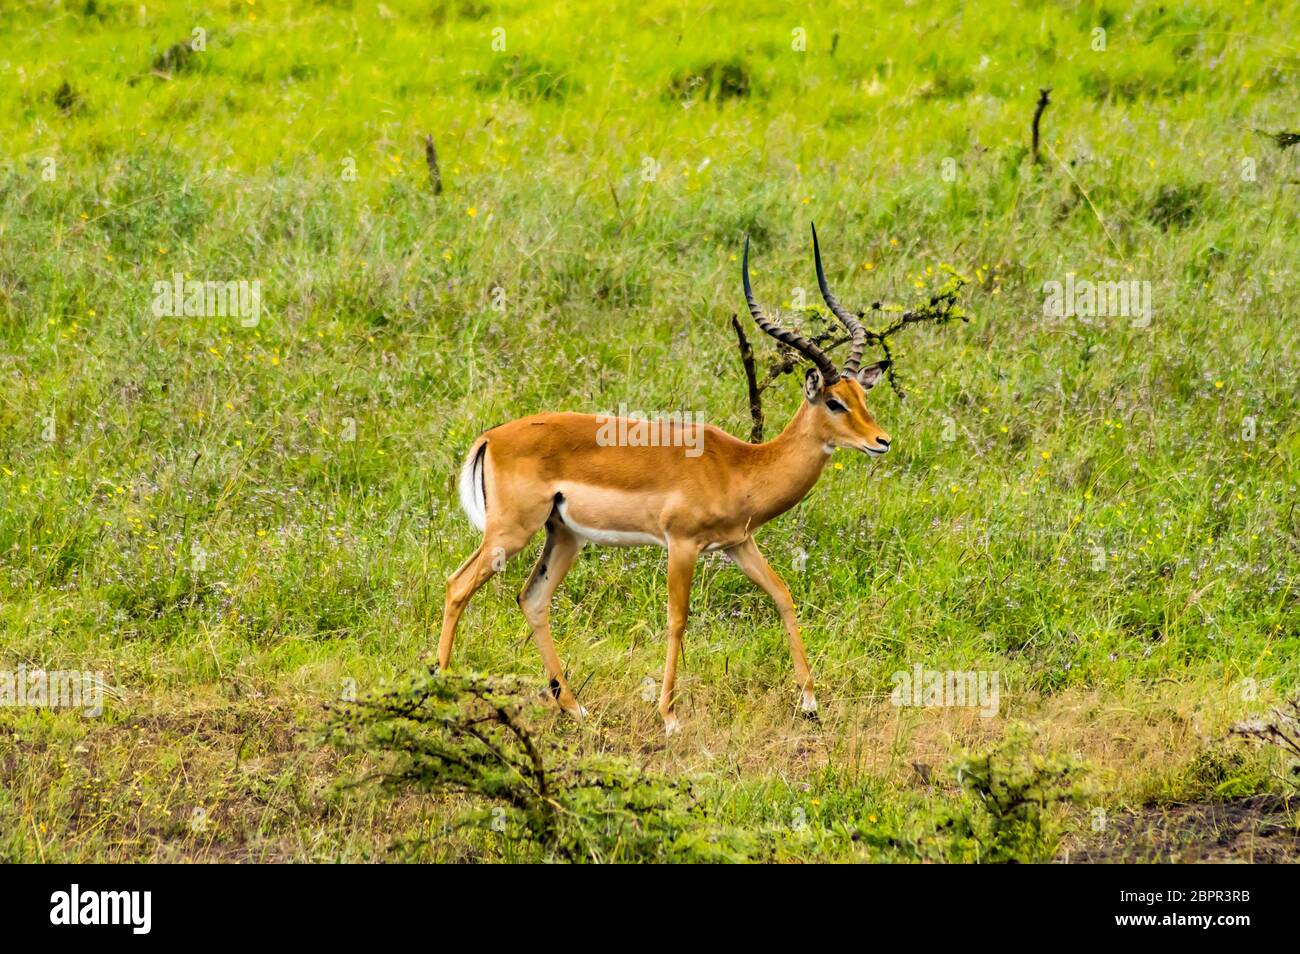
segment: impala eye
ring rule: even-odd
[[[842,413],[846,412],[845,406],[837,400],[833,398],[829,398],[825,402],[827,409],[835,413]]]

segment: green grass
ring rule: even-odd
[[[698,573],[681,687],[684,736],[666,743],[642,684],[662,671],[666,564],[659,550],[587,550],[560,590],[553,618],[559,651],[593,720],[546,727],[580,744],[697,777],[728,821],[755,828],[808,818],[791,858],[929,858],[916,813],[962,800],[944,766],[1022,720],[1037,725],[1042,747],[1085,756],[1107,809],[1260,790],[1273,784],[1255,756],[1206,782],[1200,769],[1228,725],[1296,687],[1300,568],[1296,157],[1254,132],[1295,129],[1296,13],[1285,6],[1196,3],[937,3],[905,7],[625,4],[227,2],[215,5],[34,2],[0,12],[0,380],[0,665],[103,671],[114,688],[105,716],[0,708],[0,857],[17,860],[375,859],[396,836],[426,839],[433,857],[502,858],[507,849],[442,828],[460,805],[330,787],[358,766],[307,744],[326,701],[418,667],[432,647],[445,577],[478,542],[454,499],[456,469],[477,432],[540,410],[689,409],[741,436],[750,424],[729,315],[742,309],[738,254],[751,235],[758,296],[788,310],[802,288],[815,300],[807,223],[816,220],[838,297],[856,307],[921,299],[949,264],[971,275],[970,324],[906,330],[897,353],[907,401],[881,386],[870,403],[896,448],[879,463],[841,454],[810,497],[757,538],[794,593],[827,716],[821,728],[800,723],[784,634],[764,596],[719,560]],[[538,675],[541,667],[513,598],[529,570],[523,557],[481,592],[463,620],[454,660],[459,668]],[[891,673],[916,666],[999,671],[1005,687],[999,718],[890,706]],[[1043,319],[1043,283],[1066,275],[1151,282],[1153,321]],[[263,320],[153,317],[152,284],[178,272],[200,279],[262,281]],[[1026,155],[1038,87],[1053,87],[1039,166]],[[794,412],[799,390],[792,379],[767,393],[770,427]],[[423,134],[436,139],[445,191],[434,197],[424,163]],[[158,60],[198,26],[208,31],[203,52]],[[878,840],[842,834],[870,816],[894,827]]]

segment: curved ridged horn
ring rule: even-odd
[[[753,295],[748,270],[749,239],[747,235],[742,266],[744,292],[751,315],[760,329],[777,340],[786,344],[798,351],[816,365],[822,374],[826,385],[833,384],[841,377],[832,360],[811,341],[782,327],[764,316]]]
[[[817,235],[814,224],[812,230],[817,278],[822,296],[830,309],[846,328],[852,337],[852,347],[843,369],[844,376],[852,376],[857,373],[866,344],[867,335],[865,327],[858,321],[857,317],[843,307],[829,290],[825,277],[821,259]]]

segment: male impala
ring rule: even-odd
[[[752,537],[759,527],[798,504],[817,481],[831,453],[840,446],[882,456],[891,442],[866,407],[865,393],[879,381],[889,361],[858,369],[866,343],[866,330],[827,289],[814,229],[813,236],[818,282],[828,306],[851,333],[851,351],[841,371],[815,343],[766,318],[753,297],[749,279],[747,239],[742,270],[745,298],[758,327],[813,362],[804,381],[804,402],[780,435],[764,444],[748,444],[714,427],[701,425],[703,440],[659,440],[659,446],[612,446],[600,436],[610,430],[600,417],[571,413],[548,413],[522,418],[487,431],[474,442],[460,475],[460,500],[471,521],[484,533],[479,548],[449,579],[438,656],[439,667],[448,667],[457,623],[470,597],[544,526],[545,545],[519,599],[547,670],[553,695],[563,709],[580,717],[585,711],[573,696],[553,644],[549,620],[551,597],[586,542],[609,546],[658,545],[668,550],[668,651],[659,704],[667,733],[675,733],[674,688],[694,569],[701,552],[722,551],[774,600],[787,633],[804,714],[814,717],[818,705],[789,589],[764,558]],[[698,449],[694,457],[682,452],[684,444]]]

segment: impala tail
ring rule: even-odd
[[[485,529],[487,508],[485,476],[485,459],[488,440],[485,436],[479,438],[472,447],[461,470],[459,481],[459,496],[462,507],[471,523],[481,532]]]

